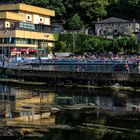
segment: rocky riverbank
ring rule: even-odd
[[[14,128],[4,127],[5,128],[0,128],[0,137],[14,137],[18,139],[18,138],[22,138],[28,135],[29,133],[29,131],[25,130],[24,131],[20,131],[18,128]]]

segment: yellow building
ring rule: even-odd
[[[15,55],[20,54],[24,54],[25,52],[28,54],[31,52],[40,52],[41,54],[41,50],[45,52],[46,51],[48,47],[52,47],[54,44],[55,39],[54,32],[55,27],[51,26],[51,18],[55,16],[55,11],[47,9],[29,5],[18,3],[16,4],[1,4],[0,7],[0,54],[3,54],[7,56]]]

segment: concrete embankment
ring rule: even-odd
[[[58,86],[63,86],[67,85],[72,86],[78,86],[78,85],[90,87],[90,86],[99,85],[105,86],[112,85],[116,83],[117,83],[121,86],[118,86],[116,87],[122,89],[122,85],[123,86],[132,86],[139,87],[140,81],[140,76],[139,74],[125,73],[99,73],[81,72],[77,72],[57,71],[52,71],[32,70],[23,69],[5,68],[0,68],[0,75],[2,79],[0,81],[3,82],[8,82],[8,83],[12,82],[22,84],[45,84],[49,86],[55,85]],[[132,90],[134,89],[126,88],[128,90]]]

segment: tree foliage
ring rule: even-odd
[[[89,21],[97,20],[97,18],[103,17],[107,15],[106,7],[108,6],[108,1],[106,0],[88,0],[84,1],[86,0],[81,0],[80,5],[82,8],[83,9],[85,10],[85,16],[89,18],[91,20]]]
[[[82,22],[86,26],[92,25],[93,21],[97,21],[98,17],[100,19],[102,19],[108,16],[115,16],[127,19],[140,19],[140,0],[11,0],[9,1],[5,0],[1,0],[1,2],[15,2],[19,1],[20,2],[29,4],[46,8],[48,8],[52,9],[56,11],[56,16],[55,21],[63,23],[64,25],[67,24],[67,21],[72,21],[68,19],[72,19],[75,15],[78,15],[80,18]]]
[[[77,14],[75,14],[75,15],[68,20],[67,19],[66,26],[67,28],[73,30],[78,30],[82,28],[83,24],[83,22],[81,20],[80,16]]]
[[[134,35],[130,35],[119,37],[113,40],[109,39],[101,38],[96,36],[92,36],[83,34],[79,34],[75,33],[76,34],[60,34],[58,39],[58,43],[56,45],[56,49],[55,47],[54,51],[61,52],[68,52],[83,53],[87,52],[94,53],[105,53],[112,52],[116,54],[117,53],[121,52],[128,53],[132,53],[137,52],[137,41],[135,36]]]

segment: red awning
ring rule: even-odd
[[[37,50],[32,48],[33,49],[29,49],[29,52],[37,52]]]
[[[17,52],[19,51],[15,48],[13,48],[12,47],[11,52]]]
[[[27,50],[23,48],[24,49],[19,50],[22,52],[26,52]]]

